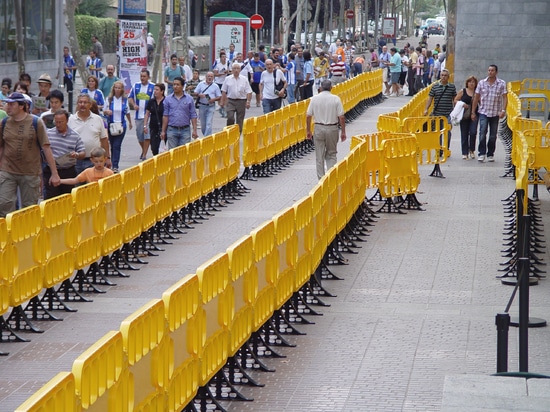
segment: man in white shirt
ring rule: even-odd
[[[227,126],[237,123],[242,131],[245,113],[246,109],[250,109],[250,103],[252,94],[252,90],[247,78],[240,76],[241,68],[241,64],[235,62],[232,66],[232,75],[226,77],[221,88],[222,94],[222,98],[220,102],[220,107],[224,108],[225,107],[227,115]]]
[[[130,107],[134,107],[135,111],[135,117],[136,133],[139,145],[140,145],[142,152],[139,159],[145,161],[150,144],[150,135],[145,132],[145,127],[144,123],[145,111],[148,101],[153,98],[154,84],[149,81],[150,75],[148,69],[142,69],[140,73],[140,78],[141,82],[133,85],[128,99]]]
[[[83,93],[78,96],[77,103],[77,112],[70,116],[68,126],[74,131],[80,135],[85,147],[85,159],[77,159],[76,166],[77,175],[87,168],[94,166],[90,159],[92,150],[98,147],[102,147],[105,151],[106,155],[106,166],[110,168],[111,164],[110,149],[107,131],[104,125],[103,120],[100,116],[95,114],[90,111],[92,100],[88,93]]]
[[[270,59],[267,59],[265,63],[266,69],[261,75],[260,86],[260,97],[262,101],[263,111],[264,114],[280,109],[287,84],[284,74],[281,70],[275,68],[274,62]],[[282,82],[282,87],[280,90],[276,90],[276,86],[280,86]]]
[[[337,145],[339,136],[338,125],[340,125],[341,132],[340,137],[342,142],[346,140],[345,125],[345,114],[342,102],[338,96],[331,93],[332,83],[329,79],[321,81],[321,92],[311,98],[306,114],[306,118],[307,138],[312,140],[311,123],[313,118],[315,125],[315,135],[314,140],[316,156],[316,165],[317,175],[320,180],[325,173],[325,161],[328,170],[337,163]]]

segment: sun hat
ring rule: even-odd
[[[45,73],[41,75],[37,81],[37,83],[47,83],[52,84],[51,78],[49,74]]]

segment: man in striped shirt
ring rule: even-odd
[[[472,120],[475,120],[476,114],[478,108],[480,129],[479,134],[478,161],[483,162],[486,154],[488,162],[494,162],[494,153],[496,145],[497,132],[499,120],[505,116],[507,104],[507,90],[505,81],[497,78],[498,68],[496,65],[490,65],[488,69],[488,77],[480,81],[476,88],[471,111]],[[489,138],[487,143],[486,136],[489,129]]]
[[[335,53],[331,56],[333,61],[330,66],[331,77],[331,81],[333,85],[346,81],[346,69],[345,62],[339,59],[339,55]]]
[[[457,94],[455,85],[449,82],[449,72],[445,69],[441,71],[441,77],[440,81],[434,84],[430,90],[429,96],[424,111],[424,116],[428,115],[428,111],[433,100],[434,103],[433,109],[430,115],[437,116],[445,116],[450,124],[450,115],[453,109],[454,103],[454,99]],[[449,130],[447,145],[449,149],[451,138],[451,131]]]

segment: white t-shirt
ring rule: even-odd
[[[261,77],[260,84],[263,84],[263,89],[262,94],[264,99],[276,99],[280,97],[275,94],[274,83],[274,72],[270,73],[267,71],[263,71]],[[278,85],[281,82],[286,81],[284,74],[281,70],[276,70],[276,76]]]

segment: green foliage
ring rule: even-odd
[[[111,6],[112,0],[82,0],[76,11],[76,15],[87,15],[97,17],[104,17],[107,11]]]
[[[116,51],[117,33],[117,29],[116,20],[111,18],[100,18],[83,15],[77,15],[75,18],[75,23],[78,40],[81,50],[83,54],[88,54],[92,47],[91,36],[96,35],[103,46],[104,53],[112,53]]]

